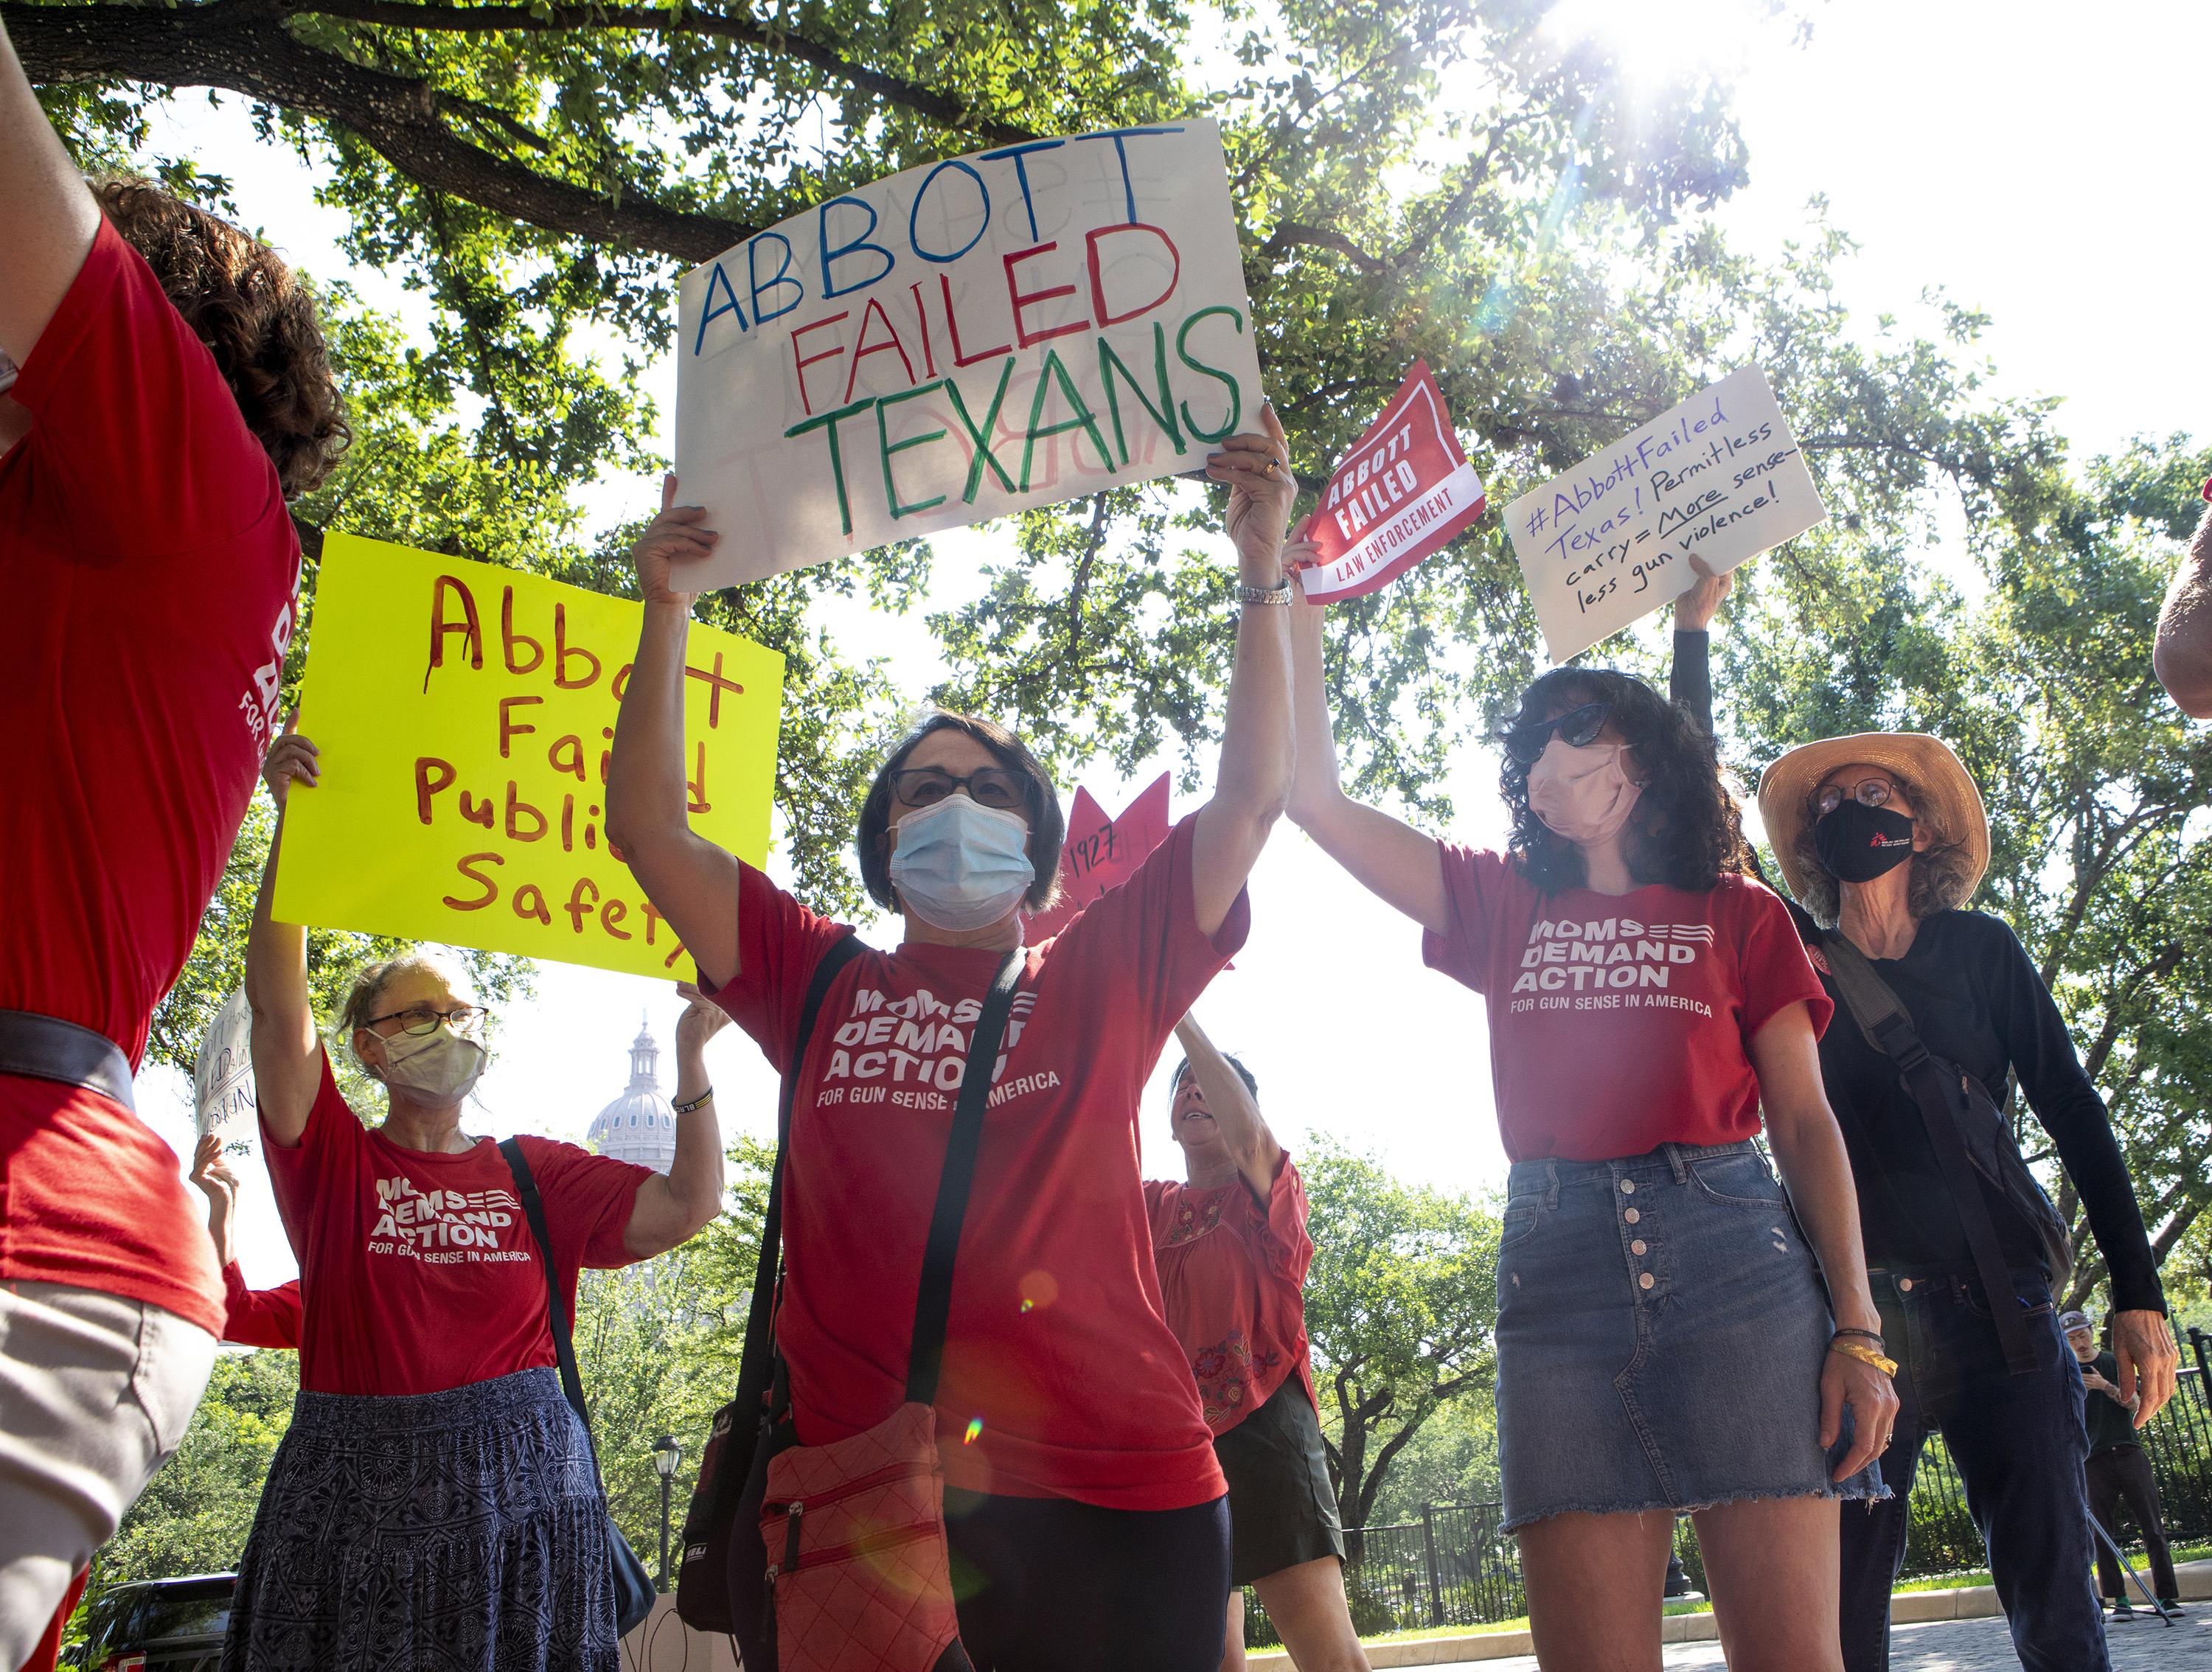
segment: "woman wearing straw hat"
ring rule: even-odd
[[[1844,1651],[1847,1672],[1887,1667],[1889,1595],[1905,1551],[1907,1494],[1924,1438],[1940,1431],[1961,1474],[2022,1664],[2032,1672],[2078,1672],[2106,1665],[2082,1483],[2083,1385],[2055,1317],[2051,1270],[2066,1258],[2062,1228],[2017,1160],[2003,1110],[2015,1077],[2080,1196],[2111,1276],[2120,1383],[2141,1395],[2140,1424],[2172,1394],[2177,1359],[2154,1257],[2105,1106],[2082,1068],[2051,994],[2010,928],[1999,918],[1963,909],[1990,862],[1990,833],[1978,787],[1949,748],[1932,735],[1867,733],[1809,744],[1784,753],[1764,775],[1759,797],[1768,837],[1797,903],[1792,909],[1839,1012],[1819,1044],[1823,1075],[1854,1165],[1866,1255],[1902,1404],[1881,1469],[1897,1496],[1845,1516],[1842,1551]]]

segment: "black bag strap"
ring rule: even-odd
[[[2010,1274],[1979,1181],[1960,1129],[1951,1079],[1928,1049],[1907,1010],[1862,952],[1838,931],[1826,933],[1820,944],[1839,992],[1869,1042],[1892,1059],[1916,1102],[1957,1210],[2010,1373],[2028,1375],[2039,1367],[2014,1296]]]
[[[929,1230],[917,1296],[905,1398],[908,1402],[933,1403],[939,1377],[958,1243],[971,1191],[985,1114],[1000,1046],[1027,954],[1018,945],[1006,955],[983,1002],[970,1042]]]
[[[547,1280],[549,1318],[563,1393],[584,1426],[597,1474],[596,1448],[575,1360],[567,1308],[562,1300],[552,1250],[552,1243],[540,1196],[520,1138],[509,1137],[497,1145],[513,1175],[529,1228],[538,1246]]]
[[[804,999],[793,1047],[781,1082],[776,1151],[763,1219],[750,1306],[744,1333],[735,1401],[740,1420],[750,1420],[769,1389],[772,1376],[772,1328],[780,1268],[781,1213],[785,1164],[798,1084],[817,1018],[832,980],[864,947],[857,936],[848,932],[829,945],[817,962]]]

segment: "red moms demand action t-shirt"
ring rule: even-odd
[[[0,796],[0,1008],[40,1012],[113,1039],[137,1067],[155,1007],[180,973],[248,804],[275,715],[283,650],[290,634],[300,552],[272,464],[249,431],[212,358],[169,303],[145,262],[103,221],[85,264],[23,366],[12,394],[33,416],[32,429],[0,461],[0,702],[13,757],[9,789]],[[157,1304],[219,1335],[225,1308],[212,1249],[168,1147],[125,1109],[78,1088],[29,1078],[0,1077],[0,1280],[56,1281]]]
[[[1142,1193],[1136,1117],[1145,1082],[1173,1027],[1246,936],[1249,911],[1242,894],[1212,940],[1196,924],[1189,866],[1194,824],[1187,819],[1129,880],[1093,903],[1060,934],[1031,948],[999,1059],[955,1271],[937,1412],[948,1480],[968,1490],[1153,1511],[1211,1501],[1225,1492],[1186,1360],[1163,1315]],[[823,1444],[873,1427],[902,1403],[923,1251],[972,1027],[1002,953],[907,942],[891,954],[866,949],[830,983],[798,1084],[787,1164],[786,1274],[778,1326],[801,1442]],[[845,932],[745,867],[738,909],[741,976],[714,997],[784,1070],[810,977],[825,946]]]
[[[1176,1182],[1147,1181],[1144,1186],[1167,1318],[1191,1365],[1209,1427],[1217,1435],[1233,1428],[1294,1375],[1317,1410],[1304,1315],[1302,1287],[1316,1248],[1307,1229],[1308,1203],[1297,1170],[1285,1153],[1280,1157],[1269,1196],[1263,1204],[1244,1179],[1203,1189]]]
[[[1832,1012],[1781,900],[1757,881],[1729,874],[1704,894],[1654,884],[1615,897],[1582,889],[1544,896],[1507,855],[1438,843],[1449,915],[1444,933],[1424,933],[1424,961],[1487,996],[1495,1097],[1504,1147],[1510,1158],[1607,1159],[1643,1154],[1667,1141],[1705,1146],[1744,1140],[1759,1130],[1758,1088],[1747,1044],[1775,1014],[1805,1002],[1817,1037]]]
[[[548,1316],[547,1280],[506,1158],[489,1138],[455,1155],[404,1149],[362,1126],[338,1091],[325,1055],[321,1085],[300,1145],[287,1147],[262,1134],[277,1205],[301,1269],[301,1385],[308,1391],[388,1396],[434,1393],[556,1362]],[[572,1316],[579,1268],[614,1268],[635,1262],[622,1240],[637,1190],[651,1170],[593,1154],[569,1144],[526,1135],[520,1141],[541,1195],[565,1299]]]

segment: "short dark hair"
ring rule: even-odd
[[[1255,1098],[1257,1095],[1257,1079],[1237,1055],[1224,1052],[1224,1057],[1244,1083],[1248,1090]],[[1179,1064],[1170,1080],[1170,1098],[1178,1091],[1184,1077],[1191,1069],[1191,1060],[1186,1055]]]
[[[1027,851],[1035,875],[1024,903],[1032,913],[1050,907],[1059,892],[1059,866],[1065,837],[1065,818],[1054,786],[1042,764],[1014,733],[993,720],[949,710],[933,710],[896,746],[878,771],[861,807],[856,835],[856,848],[863,883],[871,899],[887,910],[898,909],[890,875],[889,833],[894,775],[923,740],[941,731],[957,731],[985,746],[1004,768],[1024,774],[1030,786],[1024,801],[1030,828]]]
[[[288,500],[314,489],[329,472],[351,435],[311,294],[272,250],[242,230],[141,179],[99,181],[93,189],[102,212],[120,236],[146,260],[171,303],[211,354],[249,429],[270,457]]]
[[[1558,716],[1577,706],[1601,700],[1608,705],[1608,720],[1632,752],[1645,781],[1624,833],[1623,851],[1632,877],[1640,884],[1660,883],[1696,892],[1711,891],[1723,873],[1748,872],[1752,855],[1743,836],[1740,812],[1722,778],[1712,740],[1686,714],[1638,678],[1613,670],[1565,667],[1546,672],[1528,687],[1505,730]],[[1547,827],[1528,806],[1528,769],[1507,751],[1499,785],[1514,821],[1508,847],[1540,891],[1550,896],[1587,883],[1586,866],[1579,848]]]

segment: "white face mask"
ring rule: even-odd
[[[487,1066],[488,1054],[480,1043],[458,1037],[442,1021],[434,1031],[420,1037],[402,1032],[388,1037],[380,1037],[386,1061],[380,1077],[390,1085],[405,1089],[429,1101],[439,1103],[458,1102],[474,1087]]]
[[[982,927],[1006,916],[1034,884],[1036,872],[1028,854],[1029,826],[1018,813],[981,806],[964,793],[955,793],[935,805],[907,815],[896,827],[896,845],[888,865],[890,879],[902,903],[925,921],[939,929],[960,932]]]
[[[1577,749],[1555,736],[1529,773],[1528,785],[1530,809],[1555,833],[1572,842],[1585,844],[1604,842],[1621,830],[1640,795],[1642,786],[1628,779],[1619,761],[1626,745],[1591,744]]]

